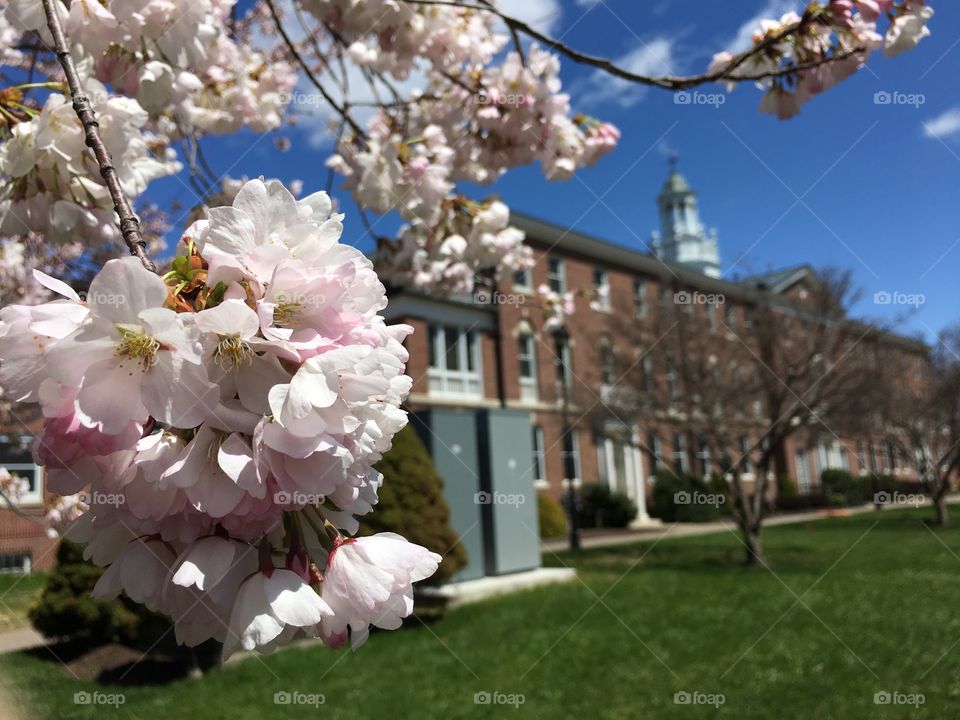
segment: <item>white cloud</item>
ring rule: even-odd
[[[548,35],[555,33],[559,28],[562,13],[562,9],[559,0],[496,0],[497,7],[507,15],[525,22],[537,30]]]
[[[801,4],[796,0],[767,0],[764,6],[753,16],[741,25],[735,37],[724,45],[727,50],[733,52],[741,52],[749,48],[752,43],[752,35],[759,26],[761,20],[768,19],[778,20],[786,13],[792,10],[799,12]]]
[[[579,109],[585,110],[587,106],[613,102],[625,108],[633,106],[642,99],[648,88],[624,79],[614,77],[604,71],[597,69],[586,80],[576,85],[572,94]],[[640,44],[637,48],[623,56],[614,60],[615,64],[633,73],[648,76],[656,76],[674,74],[675,60],[673,53],[673,39],[661,36]]]
[[[946,111],[934,118],[923,123],[925,136],[929,138],[942,139],[960,134],[960,107],[956,107]]]

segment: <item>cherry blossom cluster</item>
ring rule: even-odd
[[[94,278],[84,300],[65,283],[37,272],[37,279],[61,298],[35,306],[14,305],[0,309],[0,386],[7,398],[39,404],[45,423],[33,451],[55,493],[80,496],[87,508],[66,535],[87,544],[86,556],[107,569],[94,589],[97,596],[125,595],[174,619],[177,640],[191,647],[212,637],[223,642],[225,657],[240,648],[267,652],[298,637],[316,637],[334,648],[350,639],[355,648],[365,641],[370,625],[395,629],[412,610],[412,584],[434,573],[441,557],[390,532],[357,539],[358,517],[373,510],[382,478],[372,467],[408,420],[400,406],[410,389],[403,341],[411,327],[385,324],[386,295],[368,258],[339,241],[343,221],[324,192],[297,200],[277,181],[251,180],[238,190],[231,206],[212,208],[188,229],[171,270],[161,279],[132,258],[110,260]],[[62,515],[76,511],[77,506],[55,508]]]
[[[78,0],[69,4],[58,1],[53,5],[60,13],[64,30],[74,46],[73,53],[81,57],[80,70],[111,86],[119,93],[137,100],[149,113],[158,130],[174,137],[182,132],[229,133],[246,126],[261,132],[278,126],[296,79],[290,65],[254,49],[248,42],[235,42],[227,25],[236,0]],[[50,41],[43,10],[39,0],[11,0],[6,12],[10,24],[22,32],[36,31],[49,46]]]
[[[509,209],[500,201],[475,202],[459,197],[444,201],[444,222],[434,227],[422,220],[416,220],[402,228],[397,242],[383,243],[375,259],[382,279],[389,284],[400,287],[411,287],[425,293],[443,295],[466,294],[473,292],[476,279],[482,275],[506,276],[509,271],[528,269],[532,264],[532,252],[523,242],[525,233],[509,225]]]
[[[95,160],[86,147],[83,129],[70,102],[61,93],[51,93],[39,111],[32,112],[10,128],[10,137],[0,145],[0,175],[8,178],[0,189],[0,236],[21,236],[36,232],[52,245],[79,242],[93,247],[120,240],[110,195],[102,180]],[[144,129],[149,116],[135,100],[109,94],[96,80],[88,82],[89,96],[97,113],[103,139],[113,158],[121,184],[128,197],[136,198],[153,179],[179,172],[180,165],[164,142]]]
[[[398,109],[381,110],[368,122],[364,136],[344,137],[328,164],[346,179],[344,185],[359,204],[382,214],[395,210],[408,222],[395,248],[379,257],[400,262],[397,266],[377,265],[399,285],[402,272],[408,272],[403,283],[420,287],[438,280],[459,292],[473,291],[472,278],[481,270],[502,274],[523,269],[526,256],[513,247],[521,237],[515,230],[491,243],[485,230],[478,235],[486,244],[471,250],[461,247],[470,234],[459,232],[461,204],[455,193],[457,182],[491,183],[511,168],[539,161],[548,179],[569,179],[577,169],[591,165],[616,146],[620,134],[612,125],[581,115],[571,117],[569,97],[560,92],[559,62],[555,56],[533,45],[522,60],[519,53],[510,52],[500,65],[459,65],[430,73],[424,93],[430,98]],[[478,53],[467,53],[464,57],[471,61]],[[506,208],[496,203],[498,215]]]
[[[922,0],[833,0],[827,4],[811,3],[801,16],[791,10],[778,20],[763,20],[753,36],[754,46],[764,48],[748,60],[735,66],[736,58],[729,51],[715,55],[707,73],[728,70],[727,87],[732,90],[737,78],[752,77],[762,73],[774,73],[792,67],[802,68],[779,77],[768,77],[757,84],[766,90],[760,110],[786,120],[795,116],[807,101],[853,74],[863,66],[874,49],[883,48],[885,55],[892,56],[913,48],[930,32],[926,25],[934,11]],[[878,33],[878,22],[885,18],[888,22],[885,34]]]
[[[559,329],[564,326],[568,317],[573,315],[575,311],[575,292],[570,290],[560,294],[545,284],[538,286],[537,291],[544,314],[544,331],[549,333]]]

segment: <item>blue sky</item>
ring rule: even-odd
[[[960,6],[940,0],[931,27],[933,35],[912,52],[888,61],[877,53],[862,72],[806,105],[799,117],[785,123],[758,113],[759,91],[745,85],[726,95],[722,104],[678,104],[671,93],[622,85],[589,69],[564,60],[563,84],[574,92],[574,109],[614,122],[624,135],[616,152],[566,183],[546,182],[538,166],[517,170],[479,193],[500,195],[512,208],[634,248],[644,248],[657,221],[654,199],[667,172],[666,151],[679,152],[679,167],[699,194],[702,221],[718,229],[724,274],[729,278],[801,263],[850,268],[865,293],[857,312],[889,321],[907,314],[901,329],[931,339],[940,328],[960,318],[957,275],[960,268],[960,95],[956,78],[960,72]],[[513,0],[502,2],[579,49],[619,59],[636,70],[654,74],[703,72],[713,53],[741,42],[756,16],[777,16],[796,4],[788,1],[666,0]],[[324,188],[327,174],[323,163],[329,151],[318,139],[316,122],[281,131],[295,142],[292,150],[282,154],[273,145],[278,132],[264,137],[251,133],[202,141],[216,172],[303,180],[305,193]],[[365,250],[372,246],[347,194],[334,185],[333,193],[347,214],[346,240]],[[874,293],[885,291],[925,296],[919,308],[874,304]],[[154,197],[190,204],[196,200],[177,179],[160,182]],[[397,224],[388,218],[376,227],[387,234]],[[886,93],[898,102],[877,104],[877,93]],[[706,86],[702,93],[722,93],[720,87]]]

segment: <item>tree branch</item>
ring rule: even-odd
[[[865,52],[865,48],[859,47],[825,56],[809,62],[795,64],[773,70],[747,74],[734,74],[736,70],[746,62],[789,37],[796,34],[812,20],[808,15],[777,33],[768,36],[745,52],[735,56],[729,64],[717,71],[691,76],[647,76],[635,73],[618,66],[609,59],[584,53],[537,30],[525,22],[506,14],[491,3],[484,0],[478,0],[480,4],[458,0],[401,0],[409,4],[459,7],[476,11],[492,13],[501,19],[514,37],[518,31],[541,42],[547,47],[566,56],[575,62],[596,67],[611,75],[634,83],[671,90],[683,90],[707,83],[728,80],[740,82],[774,79],[842,60]]]
[[[124,241],[132,255],[137,256],[146,269],[156,273],[156,267],[147,255],[145,242],[142,237],[139,222],[124,194],[110,154],[102,139],[95,113],[89,100],[83,90],[75,64],[69,50],[59,17],[54,8],[54,3],[60,0],[42,0],[48,27],[53,38],[57,58],[64,72],[75,112],[83,127],[86,145],[93,151],[103,180],[109,192],[119,219],[119,225]]]

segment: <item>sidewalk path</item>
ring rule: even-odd
[[[581,534],[581,545],[583,549],[603,548],[645,541],[654,541],[666,537],[680,537],[697,536],[738,530],[736,523],[728,519],[719,521],[703,523],[666,523],[638,529],[585,531]],[[809,522],[831,517],[844,516],[876,511],[873,503],[847,508],[827,508],[809,511],[773,515],[764,520],[763,526],[768,527]],[[545,552],[552,553],[567,550],[570,544],[567,537],[541,541],[541,549]],[[954,495],[947,498],[950,504],[960,504],[960,495]],[[892,507],[912,507],[909,503]]]
[[[45,644],[45,638],[30,627],[24,627],[16,630],[0,633],[0,654],[14,652],[41,646]]]

